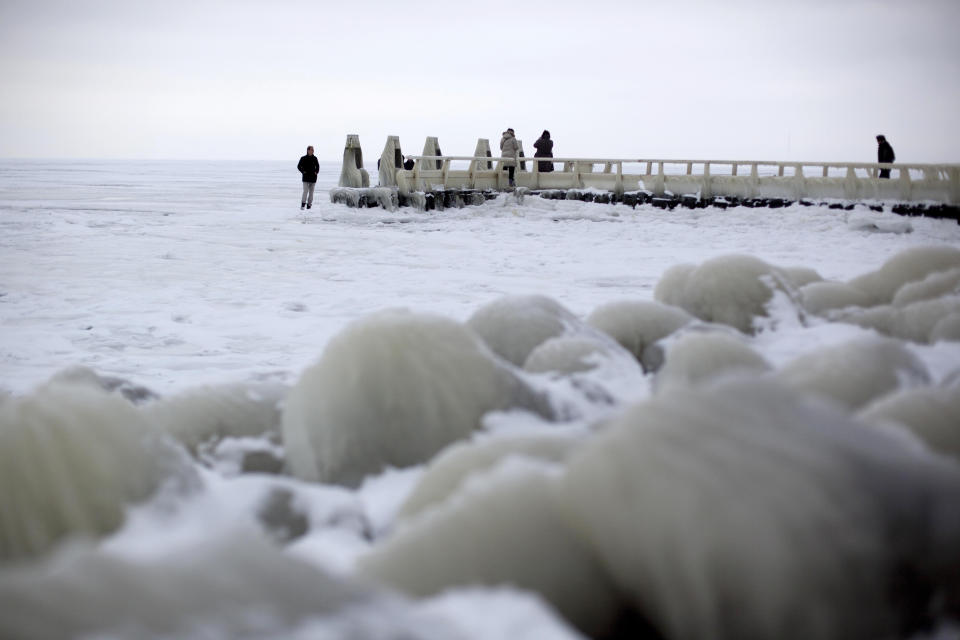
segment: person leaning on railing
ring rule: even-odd
[[[553,141],[550,138],[550,134],[548,130],[544,130],[539,139],[534,144],[536,151],[533,157],[542,158],[552,158]],[[539,161],[538,172],[551,172],[555,169],[552,162]]]
[[[877,163],[893,163],[895,160],[895,156],[893,148],[882,134],[878,134],[876,137],[878,144],[878,158]],[[881,169],[879,173],[879,178],[890,179],[890,169]]]

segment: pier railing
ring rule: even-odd
[[[646,159],[558,158],[521,158],[515,170],[516,185],[533,189],[596,189],[622,193],[626,191],[646,190],[655,194],[696,195],[703,197],[728,196],[744,198],[759,197],[865,199],[910,201],[927,200],[960,204],[960,165],[934,164],[881,164],[875,163]],[[466,156],[407,156],[415,161],[413,169],[396,169],[396,183],[402,192],[423,191],[439,188],[503,189],[509,184],[503,158]],[[551,162],[555,170],[546,172],[540,170],[540,162]],[[889,178],[880,178],[881,170],[889,170]]]
[[[378,163],[379,185],[398,189],[401,194],[453,189],[502,190],[508,187],[507,163],[515,165],[515,186],[539,190],[560,189],[595,189],[621,194],[634,191],[647,191],[657,195],[752,198],[829,198],[846,200],[911,201],[931,201],[955,205],[960,204],[960,164],[808,162],[757,160],[713,160],[564,157],[548,158],[520,157],[517,162],[492,155],[488,139],[479,138],[473,156],[450,156],[441,154],[437,137],[427,137],[422,155],[402,155],[398,136],[389,136]],[[368,172],[364,169],[358,135],[348,135],[339,187],[368,187],[370,182]],[[553,171],[543,171],[540,163],[549,163]],[[404,168],[404,161],[414,160],[412,168]]]

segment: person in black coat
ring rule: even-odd
[[[893,163],[895,160],[895,156],[893,148],[887,141],[883,134],[875,136],[878,143],[878,158],[877,163]],[[890,169],[881,169],[879,173],[879,178],[890,178]]]
[[[536,151],[534,157],[543,157],[552,158],[553,141],[551,140],[549,131],[544,130],[539,139],[534,144]],[[552,162],[539,161],[538,172],[551,172],[555,169]]]
[[[312,202],[319,169],[319,163],[317,159],[314,155],[314,148],[308,145],[306,155],[302,156],[298,163],[297,168],[302,175],[303,190],[301,200],[301,209],[312,207]]]

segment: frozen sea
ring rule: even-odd
[[[339,175],[340,163],[322,162],[313,209],[301,211],[299,177],[294,160],[284,162],[76,161],[0,161],[0,408],[30,394],[59,371],[78,365],[140,385],[164,398],[231,383],[292,388],[335,336],[376,311],[402,308],[465,322],[480,308],[508,294],[549,296],[582,320],[601,305],[619,301],[651,301],[660,278],[671,266],[732,254],[745,254],[781,267],[809,267],[828,280],[846,282],[911,247],[960,247],[960,225],[948,220],[905,218],[859,205],[851,211],[795,205],[780,209],[655,209],[502,195],[481,205],[442,211],[351,209],[328,200]],[[283,473],[241,473],[237,458],[250,450],[284,456],[283,443],[267,437],[226,437],[181,454],[188,471],[144,500],[125,507],[123,522],[103,538],[71,538],[39,560],[5,565],[0,552],[0,595],[17,596],[18,607],[0,602],[0,631],[5,617],[27,637],[43,637],[52,629],[83,637],[222,638],[573,638],[581,636],[539,596],[509,583],[490,586],[467,584],[419,600],[353,582],[356,560],[393,535],[398,509],[425,473],[425,465],[385,470],[354,488],[311,482]],[[556,427],[522,411],[486,415],[487,437],[552,429],[573,439],[586,438],[594,423],[654,394],[653,375],[638,375],[628,388],[584,373],[587,387],[544,382],[541,391],[557,404],[590,405],[578,394],[594,383],[606,389],[602,404]],[[809,352],[876,334],[872,329],[809,317],[804,323],[787,314],[775,329],[741,339],[775,369]],[[901,343],[928,372],[928,385],[939,386],[960,368],[960,342]],[[54,442],[27,442],[15,473],[46,475],[69,488],[69,472],[62,478]],[[13,528],[13,519],[45,504],[0,500],[0,530]],[[960,638],[957,626],[945,625],[936,638]],[[95,460],[97,454],[78,450],[63,455]],[[67,489],[50,489],[69,506]],[[505,475],[530,473],[522,464]]]
[[[404,307],[464,320],[481,305],[503,295],[537,293],[550,296],[582,317],[601,304],[623,299],[649,300],[662,273],[671,265],[733,253],[750,254],[776,265],[813,267],[826,279],[845,280],[877,267],[905,247],[933,244],[960,246],[960,226],[949,221],[881,215],[862,207],[850,212],[795,205],[786,209],[672,210],[526,198],[522,204],[507,196],[481,206],[440,212],[356,210],[329,203],[328,190],[336,185],[340,163],[323,163],[312,210],[299,211],[300,177],[292,163],[93,161],[84,162],[4,161],[0,165],[0,389],[26,391],[67,365],[79,364],[168,392],[206,383],[270,378],[291,383],[319,355],[329,338],[354,319],[384,308]]]

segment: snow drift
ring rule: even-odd
[[[287,397],[282,424],[289,468],[299,478],[357,486],[363,477],[390,465],[402,467],[422,463],[446,445],[471,435],[486,412],[512,407],[537,408],[538,398],[509,370],[498,362],[468,329],[453,321],[437,316],[399,311],[384,311],[359,320],[331,339],[318,363],[307,369]]]

